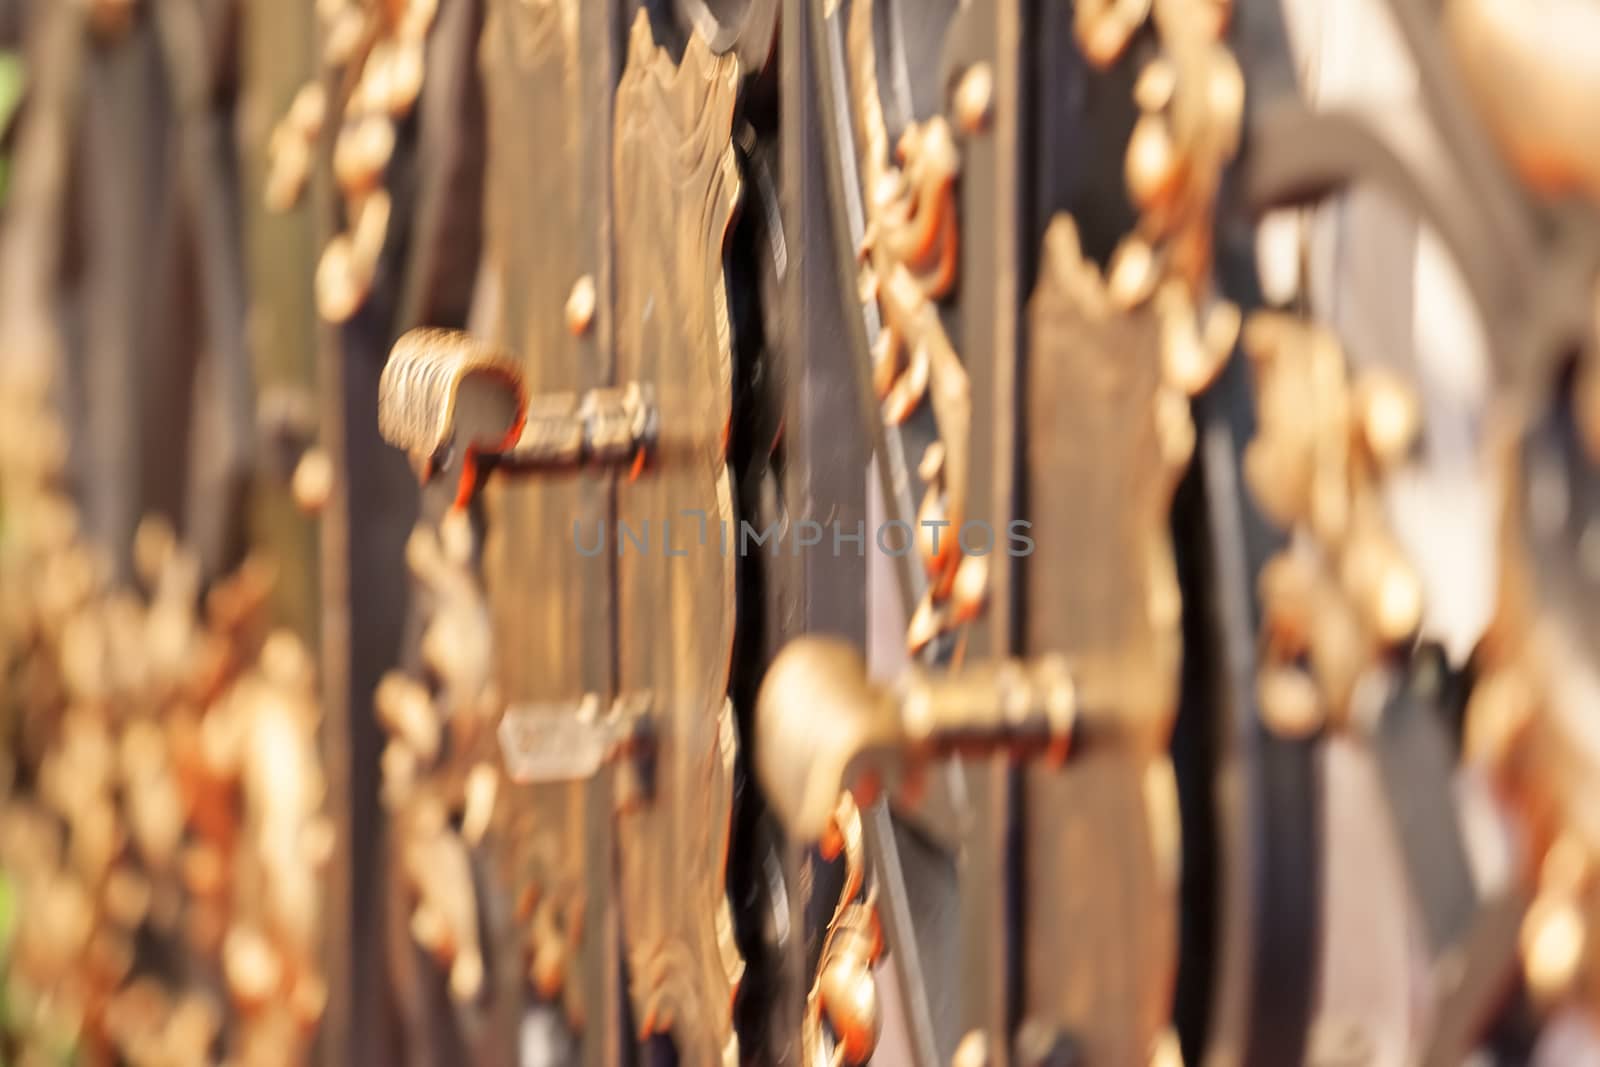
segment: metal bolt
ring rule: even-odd
[[[566,320],[569,331],[575,336],[581,336],[587,332],[592,323],[596,308],[596,290],[593,276],[585,273],[574,284],[566,304]]]

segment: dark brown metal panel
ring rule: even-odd
[[[829,197],[827,125],[833,118],[816,84],[817,58],[810,0],[788,0],[783,4],[780,55],[781,220],[785,268],[780,309],[764,309],[765,338],[783,378],[773,393],[782,396],[782,502],[789,521],[811,520],[848,533],[867,520],[868,459],[872,445],[863,425],[853,337],[845,320]],[[766,655],[801,634],[826,632],[865,647],[867,560],[847,544],[838,551],[830,542],[777,562],[782,577],[770,592],[777,614]],[[790,1062],[800,1055],[801,1011],[839,890],[811,848],[785,847],[783,861],[790,932],[772,982],[768,1026],[775,1035],[767,1050],[775,1062]]]
[[[782,153],[783,190],[781,206],[786,268],[783,306],[769,311],[766,327],[767,344],[779,350],[783,372],[785,497],[790,521],[813,519],[851,533],[866,516],[866,483],[871,444],[857,415],[861,405],[850,334],[843,320],[829,206],[823,126],[833,120],[814,84],[812,27],[802,1],[792,0],[783,22],[792,29],[783,36]],[[813,552],[799,553],[785,634],[821,632],[865,641],[865,559],[848,544],[836,553],[830,540]]]
[[[131,575],[131,537],[141,515],[152,509],[179,520],[189,441],[187,411],[196,353],[192,334],[180,323],[184,302],[175,301],[170,284],[185,271],[181,238],[168,220],[176,217],[174,142],[161,50],[153,19],[139,18],[122,39],[97,48],[87,43],[71,124],[72,169],[62,177],[68,191],[66,250],[59,306],[65,310],[63,389],[67,392],[75,489],[89,536],[109,551],[119,578]],[[144,460],[153,453],[168,456],[158,476]]]
[[[351,1062],[442,1054],[458,1040],[445,1009],[437,1004],[419,1016],[404,1009],[444,995],[429,981],[396,994],[388,936],[393,926],[405,927],[390,889],[399,876],[399,851],[386,839],[379,797],[379,758],[385,739],[372,708],[378,679],[414,652],[418,618],[412,616],[404,549],[420,507],[414,477],[403,455],[385,445],[377,431],[378,383],[392,340],[412,325],[463,326],[475,276],[481,210],[482,110],[474,63],[483,17],[481,0],[444,0],[425,39],[423,82],[410,114],[396,125],[395,153],[380,175],[393,204],[369,288],[337,324],[324,318],[318,336],[321,442],[342,477],[322,516],[321,569],[324,692],[335,726],[330,732],[330,786],[349,808],[340,839],[349,842],[350,875],[345,903],[351,928],[349,980],[352,1002],[346,1057]],[[320,144],[311,209],[320,229],[319,246],[357,222],[332,182],[334,149],[355,69],[339,68],[323,72],[330,117]]]
[[[237,46],[230,19],[195,0],[163,4],[151,11],[166,66],[166,86],[177,136],[176,190],[181,199],[187,249],[184,258],[187,274],[178,280],[179,291],[200,306],[187,317],[198,349],[189,414],[191,438],[183,500],[184,527],[204,564],[219,573],[235,564],[244,552],[246,495],[255,459],[253,381],[246,335],[246,288],[235,121]]]
[[[358,935],[353,900],[361,863],[373,863],[375,850],[355,848],[358,837],[371,841],[378,829],[372,806],[360,803],[352,757],[359,749],[351,709],[364,705],[352,690],[357,666],[351,661],[354,637],[350,555],[351,503],[348,478],[337,480],[322,513],[318,528],[319,573],[317,586],[320,694],[324,717],[322,747],[328,778],[329,802],[337,838],[344,846],[329,873],[325,902],[331,926],[348,932],[341,944],[330,946],[328,962],[329,1012],[320,1040],[323,1054],[333,1061],[351,1054],[361,1043],[390,1055],[393,1049],[378,1028],[376,1004],[386,970],[382,945],[372,934]],[[315,335],[316,418],[318,437],[335,471],[349,472],[342,352],[336,327],[317,320]],[[311,226],[314,242],[319,246],[331,235],[334,194],[329,166],[332,140],[324,143],[311,187]],[[309,276],[314,256],[304,261]]]
[[[949,134],[938,49],[954,5],[852,3],[805,5],[810,27],[811,90],[820,104],[819,145],[825,162],[831,231],[825,247],[833,254],[849,358],[857,380],[856,404],[873,452],[877,484],[869,490],[868,522],[917,522],[919,505],[944,519],[970,505],[968,439],[972,416],[950,306],[955,301],[964,222],[953,191],[960,164]],[[949,849],[963,813],[960,769],[946,766],[931,774],[923,801],[892,820],[884,800],[861,811],[867,848],[882,895],[880,910],[912,1062],[926,1065],[947,1058],[958,1035],[953,990],[962,978],[946,916],[956,893]],[[869,644],[875,671],[897,674],[911,649],[927,662],[942,662],[958,645],[949,596],[960,560],[947,535],[936,565],[918,553],[877,554],[868,568]],[[916,217],[937,236],[918,244],[887,235]],[[914,351],[933,379],[903,373],[895,353]],[[892,138],[914,129],[907,156],[898,156]],[[889,185],[898,190],[892,210],[880,198]],[[896,269],[909,267],[916,281],[904,286]],[[892,403],[878,394],[885,385],[899,396]],[[915,263],[900,260],[913,247]]]

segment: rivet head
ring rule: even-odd
[[[957,569],[951,595],[953,614],[958,621],[971,621],[981,614],[987,598],[989,579],[989,567],[986,557],[964,557]]]
[[[987,1035],[980,1030],[971,1030],[963,1037],[952,1058],[952,1067],[988,1067],[991,1060]]]
[[[476,999],[483,986],[484,970],[482,956],[475,952],[463,952],[452,962],[449,977],[449,986],[452,997],[459,1002],[469,1002]]]
[[[306,451],[296,466],[291,479],[291,494],[295,504],[303,513],[310,515],[319,514],[326,506],[331,497],[334,480],[334,471],[332,461],[326,451],[316,446]]]
[[[1166,121],[1158,115],[1146,115],[1138,120],[1131,135],[1125,163],[1125,173],[1129,191],[1135,203],[1142,209],[1148,210],[1170,201],[1175,192],[1181,172],[1179,154]]]
[[[991,112],[993,93],[993,76],[991,67],[986,63],[978,63],[967,69],[960,81],[955,92],[954,105],[955,116],[960,129],[967,134],[977,134],[987,127]]]
[[[391,57],[388,81],[389,97],[386,102],[391,115],[400,119],[410,113],[420,95],[424,79],[425,63],[423,44],[418,40],[400,41]]]
[[[867,1063],[876,1045],[881,1029],[881,1017],[875,979],[871,970],[870,961],[860,956],[848,956],[831,962],[821,976],[821,991],[829,1022],[840,1044],[844,1062],[852,1064]]]
[[[1257,681],[1257,697],[1262,721],[1276,736],[1287,739],[1305,739],[1313,734],[1324,725],[1324,714],[1319,694],[1311,677],[1298,667],[1278,665],[1262,669]]]
[[[581,336],[587,332],[592,323],[596,308],[596,288],[592,275],[585,274],[574,283],[565,308],[566,320],[569,331],[575,336]]]
[[[224,971],[229,989],[240,1004],[247,1006],[262,1004],[278,992],[283,976],[282,962],[276,950],[260,931],[248,926],[236,926],[227,933],[223,947]]]
[[[312,82],[300,87],[291,103],[287,117],[288,124],[304,138],[313,140],[320,135],[327,112],[326,90],[321,83]]]
[[[565,982],[568,963],[566,946],[559,937],[542,938],[535,943],[529,970],[529,979],[536,992],[542,997],[553,998],[559,994]]]
[[[341,234],[333,238],[326,247],[318,265],[314,285],[318,308],[325,319],[335,323],[345,322],[354,314],[366,297],[366,289],[356,276],[350,237]]]
[[[1414,391],[1395,374],[1383,372],[1371,372],[1359,383],[1358,394],[1362,433],[1373,456],[1382,466],[1394,465],[1403,459],[1416,439],[1421,421],[1420,403]]]
[[[395,131],[392,121],[384,115],[368,115],[342,129],[336,144],[334,163],[336,179],[346,195],[355,197],[375,187],[392,158],[395,146]]]
[[[1582,965],[1586,939],[1586,924],[1576,902],[1563,894],[1545,893],[1536,898],[1523,922],[1519,939],[1525,974],[1530,991],[1537,1000],[1548,1001],[1561,997],[1574,983]]]

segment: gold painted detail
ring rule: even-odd
[[[1069,657],[1087,705],[1110,710],[1147,730],[1148,752],[1162,751],[1176,701],[1181,654],[1181,604],[1168,529],[1172,492],[1193,451],[1194,435],[1186,394],[1170,377],[1161,357],[1166,325],[1158,300],[1129,304],[1082,254],[1074,221],[1063,214],[1047,230],[1040,279],[1028,308],[1032,339],[1027,400],[1030,423],[1029,470],[1035,479],[1033,517],[1037,529],[1055,531],[1056,541],[1037,545],[1033,569],[1051,598],[1031,611],[1056,648]]]
[[[881,1031],[881,1014],[873,969],[883,953],[883,942],[876,911],[875,890],[865,891],[866,871],[861,815],[851,792],[841,792],[819,849],[825,861],[844,860],[845,877],[820,955],[817,974],[809,991],[801,1029],[806,1067],[858,1067],[871,1059]]]
[[[387,442],[417,458],[427,459],[452,444],[481,451],[502,451],[516,440],[527,411],[520,370],[511,357],[478,342],[463,332],[421,327],[408,332],[396,342],[379,380],[378,430]],[[469,440],[457,442],[458,402],[464,393],[481,392],[485,395],[469,408],[475,418]]]
[[[980,133],[987,127],[992,111],[994,91],[993,72],[989,64],[980,62],[969,68],[963,75],[955,91],[953,108],[960,130],[970,135]]]
[[[629,553],[617,560],[618,671],[620,692],[651,693],[654,744],[653,789],[646,795],[628,775],[618,775],[618,848],[621,922],[634,1015],[641,1034],[670,1033],[684,1063],[735,1065],[740,1055],[731,1010],[745,968],[734,937],[725,878],[737,733],[727,691],[734,622],[734,561],[714,552],[691,552],[684,558]],[[616,91],[612,167],[616,237],[614,322],[618,379],[656,383],[661,410],[660,460],[649,476],[616,487],[617,521],[638,525],[695,508],[710,519],[733,524],[734,512],[726,449],[732,402],[733,352],[723,253],[742,187],[731,135],[741,73],[736,56],[714,56],[699,33],[691,34],[680,63],[655,44],[646,12],[633,22],[624,70]]]
[[[268,167],[263,194],[265,206],[273,213],[283,213],[292,209],[299,200],[309,179],[317,146],[322,134],[326,115],[326,89],[319,83],[313,82],[302,86],[293,99],[286,114],[273,127],[268,140]]]
[[[565,317],[569,333],[576,337],[580,337],[587,333],[593,322],[597,307],[597,294],[593,275],[585,274],[574,283],[565,306]]]
[[[1080,45],[1090,59],[1104,67],[1118,57],[1149,11],[1162,51],[1141,72],[1133,93],[1142,113],[1131,135],[1125,163],[1127,188],[1140,213],[1137,230],[1116,249],[1107,277],[1117,303],[1131,308],[1153,298],[1162,326],[1162,356],[1168,381],[1192,395],[1206,386],[1232,351],[1239,325],[1238,309],[1226,303],[1213,303],[1202,317],[1212,261],[1212,227],[1222,171],[1237,149],[1244,101],[1243,77],[1223,38],[1232,6],[1229,0],[1100,0],[1077,8],[1075,25]]]
[[[477,997],[484,982],[484,963],[470,855],[489,829],[501,778],[494,746],[494,725],[501,709],[490,677],[491,631],[486,603],[473,566],[473,536],[466,513],[454,510],[436,527],[420,523],[407,545],[407,562],[428,612],[420,652],[428,681],[395,671],[381,680],[375,699],[376,714],[390,737],[382,755],[382,798],[392,821],[401,868],[414,897],[409,927],[415,940],[448,971],[451,996],[464,1001]]]
[[[411,115],[423,85],[427,37],[436,17],[438,0],[318,0],[318,13],[325,43],[323,62],[330,69],[348,68],[341,82],[349,88],[336,103],[339,125],[333,152],[334,178],[342,196],[346,229],[330,240],[318,264],[314,288],[319,312],[330,322],[345,322],[366,302],[388,233],[392,199],[381,185],[396,145],[396,124]],[[287,211],[298,202],[308,182],[330,107],[324,86],[318,80],[303,87],[270,135],[265,200],[268,210]]]
[[[1176,961],[1180,819],[1168,744],[1178,700],[1182,656],[1181,603],[1170,533],[1172,493],[1195,447],[1188,397],[1164,358],[1170,301],[1187,293],[1181,278],[1163,282],[1165,301],[1150,285],[1131,291],[1084,256],[1074,219],[1061,214],[1046,231],[1038,281],[1028,303],[1029,343],[1025,405],[1029,517],[1040,536],[1027,565],[1035,594],[1027,597],[1025,625],[1033,640],[1070,663],[1082,733],[1090,738],[1063,773],[1030,769],[1023,777],[1028,866],[1023,918],[1034,939],[1023,960],[1024,1013],[1052,1033],[1070,1033],[1079,1055],[1092,1062],[1140,1062],[1171,1016],[1172,978]],[[1150,247],[1132,238],[1124,243],[1123,261]],[[1097,863],[1102,876],[1084,881],[1077,872]],[[1117,743],[1094,744],[1097,735]]]
[[[1090,62],[1106,67],[1149,20],[1160,51],[1135,82],[1138,118],[1125,159],[1125,181],[1140,219],[1114,251],[1104,272],[1084,255],[1075,220],[1059,215],[1046,231],[1037,286],[1030,298],[1026,406],[1030,519],[1044,533],[1027,565],[1038,594],[1027,598],[1025,627],[1040,646],[1062,654],[1071,667],[1081,708],[1123,743],[1086,746],[1065,774],[1025,774],[1025,828],[1030,852],[1023,916],[1037,943],[1024,956],[1022,1012],[1072,1034],[1082,1056],[1093,1062],[1147,1061],[1170,1019],[1177,946],[1179,815],[1168,743],[1179,695],[1182,609],[1170,533],[1172,495],[1195,446],[1188,399],[1207,386],[1235,348],[1241,315],[1211,291],[1212,226],[1221,171],[1235,151],[1242,111],[1243,79],[1223,40],[1226,6],[1205,0],[1093,0],[1075,6],[1076,39]],[[1107,878],[1084,882],[1075,872],[1114,855]],[[1118,916],[1117,938],[1095,928]]]
[[[974,1029],[964,1034],[951,1059],[951,1067],[989,1067],[993,1060],[988,1035],[984,1030]]]
[[[956,535],[965,519],[969,483],[971,407],[969,379],[941,321],[937,304],[952,293],[958,272],[959,230],[955,187],[960,160],[949,124],[942,115],[908,125],[892,152],[877,82],[872,0],[858,0],[850,9],[847,42],[857,150],[861,163],[866,224],[861,244],[860,291],[865,302],[875,302],[882,321],[873,349],[873,381],[886,423],[901,424],[927,400],[931,405],[940,438],[919,460],[919,472],[928,489],[918,507],[919,553],[929,577],[929,588],[908,626],[907,642],[913,652],[980,612],[987,586],[987,569],[982,557],[963,558]],[[964,95],[964,112],[987,111],[972,99],[988,96],[970,85]]]
[[[1221,173],[1237,146],[1243,96],[1242,77],[1222,38],[1228,6],[1211,0],[1112,1],[1079,5],[1074,23],[1080,45],[1093,62],[1106,66],[1119,55],[1132,33],[1151,17],[1162,50],[1135,83],[1140,112],[1125,159],[1127,185],[1140,214],[1137,228],[1119,243],[1104,274],[1084,257],[1074,220],[1058,216],[1046,233],[1040,281],[1029,308],[1032,334],[1028,390],[1031,467],[1052,473],[1048,495],[1036,488],[1036,521],[1046,528],[1078,531],[1072,561],[1034,561],[1071,615],[1042,607],[1092,706],[1112,708],[1145,727],[1148,752],[1163,748],[1176,698],[1181,608],[1167,527],[1172,491],[1193,450],[1194,433],[1186,399],[1207,386],[1234,349],[1240,322],[1238,308],[1210,294],[1212,221]],[[1054,498],[1071,502],[1072,511],[1051,517]]]
[[[501,694],[491,682],[493,649],[490,614],[477,566],[478,548],[466,508],[481,486],[480,461],[514,473],[541,473],[607,465],[639,472],[655,442],[658,418],[653,389],[635,384],[574,394],[525,395],[521,367],[511,356],[457,331],[418,328],[395,344],[379,383],[379,430],[391,444],[408,451],[424,484],[446,470],[455,478],[453,506],[438,526],[419,525],[408,547],[408,561],[429,617],[421,644],[426,679],[393,672],[378,688],[376,710],[392,736],[383,759],[386,804],[391,808],[404,873],[416,901],[411,920],[412,936],[449,970],[451,993],[462,1001],[476,998],[484,980],[471,852],[492,834],[501,869],[515,891],[517,916],[526,933],[530,984],[542,997],[560,994],[582,929],[583,895],[575,884],[530,885],[519,872],[551,827],[529,827],[511,789],[523,784],[581,780],[650,735],[644,721],[649,699],[620,701],[618,717],[599,717],[597,697],[567,709],[502,708]],[[568,1018],[581,1026],[583,1005],[576,989],[568,987]],[[640,730],[612,737],[607,728],[622,721]],[[512,781],[502,783],[501,759]]]
[[[1595,741],[1594,714],[1600,681],[1585,648],[1586,637],[1566,610],[1542,602],[1526,523],[1538,518],[1522,513],[1522,500],[1538,497],[1537,486],[1526,486],[1517,439],[1509,434],[1497,443],[1504,472],[1496,612],[1473,657],[1480,672],[1467,706],[1463,732],[1464,760],[1483,770],[1518,819],[1525,860],[1518,874],[1533,898],[1520,926],[1519,951],[1528,990],[1538,1008],[1554,1010],[1576,1001],[1591,1017],[1600,1010],[1600,937],[1600,808],[1596,805],[1595,782],[1600,779],[1600,747]]]
[[[307,1063],[328,993],[320,968],[322,872],[335,846],[316,741],[319,722],[310,657],[297,639],[266,624],[271,570],[252,560],[201,598],[200,563],[159,519],[142,523],[134,547],[138,590],[112,586],[106,564],[79,535],[77,511],[58,487],[67,445],[63,428],[48,408],[48,376],[15,359],[0,371],[0,628],[0,723],[8,765],[0,798],[0,860],[17,918],[6,956],[7,1024],[24,1062],[56,1062],[68,1052],[90,1062],[205,1063],[218,1050],[248,1067]],[[153,970],[135,946],[152,944],[189,963],[179,970]]]
[[[1246,325],[1243,341],[1257,372],[1258,434],[1245,451],[1245,476],[1254,497],[1269,518],[1301,535],[1265,565],[1259,580],[1264,616],[1264,644],[1257,693],[1266,723],[1288,736],[1309,734],[1326,721],[1338,727],[1348,722],[1358,683],[1371,664],[1410,639],[1421,621],[1423,599],[1420,579],[1391,534],[1383,510],[1380,481],[1387,468],[1405,458],[1420,419],[1417,401],[1408,386],[1387,372],[1369,371],[1350,381],[1340,344],[1328,330],[1279,313],[1258,313]]]
[[[486,978],[472,859],[480,848],[492,857],[503,887],[509,887],[530,987],[544,999],[564,995],[568,1020],[581,1028],[584,1009],[579,990],[565,981],[583,929],[584,895],[572,880],[534,883],[523,872],[553,827],[531,823],[535,813],[517,787],[531,781],[573,780],[592,773],[611,754],[602,746],[594,756],[593,716],[579,711],[553,724],[571,727],[564,736],[527,721],[527,708],[506,708],[494,675],[494,626],[477,562],[480,549],[466,505],[477,484],[464,476],[455,504],[437,524],[419,523],[407,545],[407,560],[426,618],[420,649],[423,670],[417,675],[393,670],[378,684],[375,709],[390,738],[382,757],[383,801],[389,810],[403,877],[413,901],[409,924],[413,939],[447,972],[450,994],[460,1002],[478,999]],[[391,442],[454,442],[464,379],[481,374],[491,436],[468,432],[469,440],[508,439],[522,407],[519,376],[502,360],[492,361],[492,374],[471,357],[478,347],[463,334],[412,344],[410,350],[445,354],[441,364],[461,376],[416,370],[398,350],[390,365],[400,370],[396,381],[379,392],[390,399]],[[471,404],[479,417],[464,420],[482,428],[485,404]],[[420,399],[413,409],[401,395],[414,386]],[[424,481],[436,455],[425,450]]]
[[[314,446],[306,449],[296,464],[291,476],[290,491],[295,505],[304,514],[310,516],[320,515],[331,499],[338,475],[327,450]]]

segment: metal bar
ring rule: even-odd
[[[865,809],[863,821],[863,837],[879,887],[880,909],[887,932],[887,936],[912,1053],[911,1067],[935,1067],[941,1062],[934,1039],[934,1022],[928,1001],[925,973],[921,960],[915,925],[904,886],[906,881],[894,826],[886,803],[881,799]],[[885,887],[896,887],[892,893]]]
[[[1019,514],[1017,449],[1019,325],[1022,298],[1023,136],[1030,118],[1024,66],[1024,5],[1018,0],[977,0],[961,12],[946,44],[944,84],[956,85],[966,71],[986,64],[993,90],[984,122],[964,136],[961,194],[963,295],[961,348],[970,382],[972,406],[970,517],[998,530]],[[1015,881],[1012,839],[1016,773],[1007,759],[968,761],[961,769],[967,806],[958,869],[961,965],[958,986],[961,1032],[986,1032],[991,1065],[1002,1067],[1010,1063],[1017,962],[1012,951]],[[968,627],[964,656],[975,662],[1008,657],[1019,650],[1015,562],[1007,552],[990,554],[987,610]],[[942,1049],[946,1061],[954,1049]]]
[[[1486,139],[1482,125],[1469,112],[1463,82],[1455,70],[1454,59],[1445,48],[1437,0],[1388,0],[1387,6],[1408,47],[1417,71],[1421,94],[1434,123],[1452,155],[1458,173],[1470,191],[1469,197],[1492,235],[1491,245],[1503,256],[1513,277],[1522,277],[1533,269],[1539,258],[1536,219],[1525,196],[1517,188],[1510,173]]]

